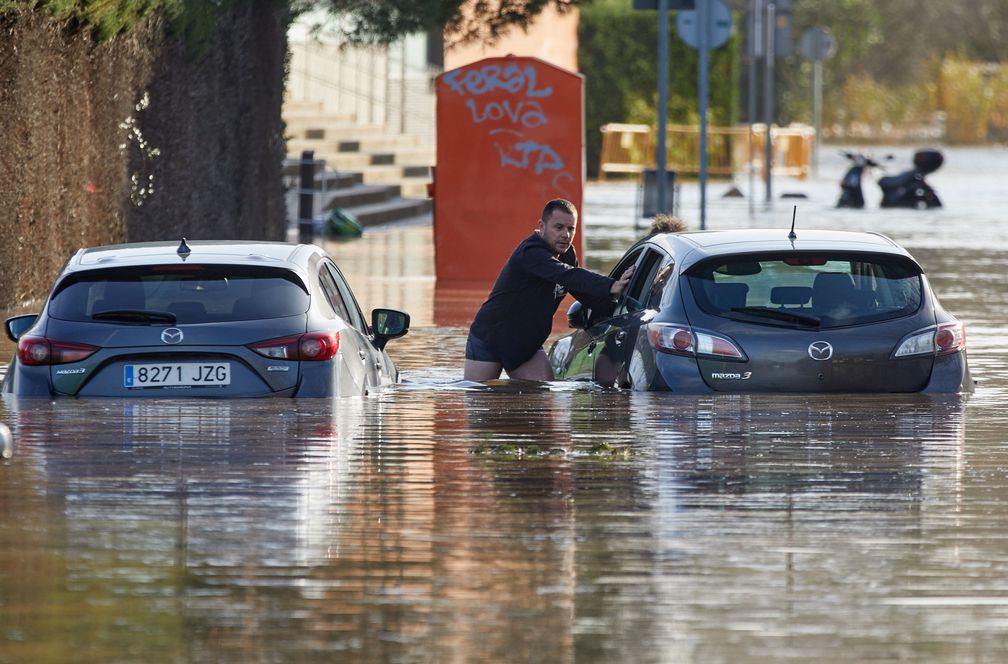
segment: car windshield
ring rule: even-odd
[[[87,271],[72,275],[59,284],[50,301],[48,311],[52,318],[73,321],[93,321],[113,323],[197,323],[275,318],[303,314],[308,310],[309,296],[299,279],[288,270],[251,266],[195,265],[160,265]]]
[[[691,290],[700,308],[710,314],[760,324],[813,328],[841,327],[902,317],[916,312],[922,304],[922,281],[919,268],[911,261],[898,256],[868,254],[788,252],[784,254],[731,256],[705,262],[690,270],[688,277]]]

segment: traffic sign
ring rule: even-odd
[[[731,13],[727,5],[721,0],[706,0],[708,4],[708,21],[706,45],[708,49],[717,48],[726,43],[732,32],[732,20]],[[695,49],[700,49],[699,10],[693,9],[678,12],[676,18],[676,26],[679,36],[687,44]]]
[[[802,36],[800,43],[800,50],[803,56],[814,61],[821,61],[831,57],[835,54],[836,48],[835,40],[829,31],[823,27],[816,26],[805,31]]]
[[[667,0],[666,8],[669,10],[693,10],[695,5],[695,0]],[[632,8],[636,10],[657,10],[659,0],[633,0]]]

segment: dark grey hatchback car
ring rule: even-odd
[[[965,325],[942,308],[916,260],[893,240],[875,233],[805,230],[791,238],[786,230],[761,229],[652,235],[636,243],[614,267],[612,276],[635,264],[635,276],[613,314],[595,315],[576,302],[567,314],[570,325],[579,329],[553,343],[549,356],[556,378],[593,380],[607,386],[692,393],[716,392],[968,392],[974,389],[967,364]]]
[[[335,396],[360,395],[398,380],[398,372],[383,347],[390,339],[407,334],[409,314],[391,309],[374,309],[369,327],[343,275],[329,256],[318,246],[260,242],[182,242],[135,243],[78,250],[59,275],[41,313],[10,318],[6,322],[7,335],[18,344],[4,380],[3,391],[23,396],[188,397]]]

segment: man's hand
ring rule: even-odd
[[[631,264],[613,284],[610,289],[610,292],[614,299],[619,298],[625,291],[635,271],[635,266]]]

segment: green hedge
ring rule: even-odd
[[[127,33],[136,25],[155,11],[163,10],[173,30],[185,36],[196,47],[202,50],[220,12],[241,0],[192,1],[184,0],[0,0],[0,15],[16,12],[39,10],[47,11],[57,19],[77,21],[81,26],[93,30],[97,41],[106,41],[120,34]]]
[[[601,144],[600,126],[610,122],[631,122],[657,126],[657,11],[632,10],[629,0],[598,0],[580,8],[578,66],[585,79],[586,163],[589,177],[597,176]],[[675,13],[669,12],[669,62],[668,123],[699,123],[698,80],[699,53],[676,36]],[[708,120],[712,125],[730,126],[737,121],[739,102],[739,49],[741,43],[739,17],[735,15],[733,35],[727,44],[711,52],[709,60],[709,107]]]

